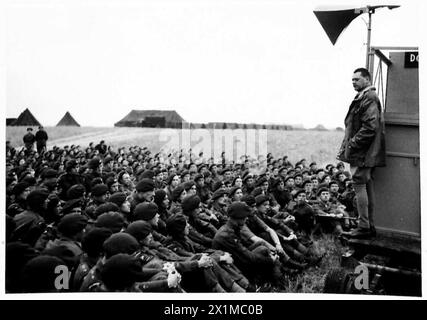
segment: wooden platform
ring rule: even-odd
[[[367,239],[348,239],[348,245],[355,248],[357,250],[362,250],[368,252],[380,252],[384,254],[397,255],[406,255],[421,256],[421,242],[419,238],[407,237],[401,237],[394,235],[380,233],[379,232],[375,238]]]

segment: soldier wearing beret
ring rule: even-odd
[[[214,271],[222,285],[228,292],[245,292],[250,287],[249,282],[234,264],[231,255],[220,250],[216,250],[210,249],[198,243],[193,241],[189,238],[190,226],[187,221],[187,217],[181,214],[178,214],[168,219],[167,224],[167,228],[169,235],[167,242],[167,247],[181,256],[188,257],[192,257],[197,254],[206,253],[212,258]]]
[[[48,242],[45,249],[49,250],[60,247],[64,247],[69,250],[72,254],[72,258],[77,264],[83,251],[81,247],[81,241],[87,225],[88,219],[84,215],[73,213],[62,217],[57,227],[57,230],[59,234],[59,238]]]
[[[87,191],[88,192],[92,191],[91,190],[92,184],[91,186],[91,181],[96,178],[102,178],[102,172],[103,166],[102,162],[99,157],[95,157],[88,161],[87,169],[88,169],[87,173],[83,174],[84,184]]]
[[[30,187],[28,183],[24,182],[20,182],[15,185],[12,190],[12,202],[8,207],[6,211],[7,214],[12,218],[18,214],[24,212],[27,206],[26,201],[27,196],[30,192]]]
[[[46,227],[45,221],[43,216],[46,209],[46,200],[50,194],[46,190],[42,189],[36,189],[28,194],[26,201],[27,201],[28,209],[19,214],[14,217],[14,220],[16,224],[16,228],[13,235],[13,238],[29,244],[33,246],[35,245],[37,241],[44,231]]]
[[[103,254],[103,244],[105,240],[109,238],[112,234],[111,230],[106,228],[102,228],[94,227],[84,234],[81,244],[82,249],[83,253],[80,257],[80,261],[73,276],[72,287],[72,291],[79,291],[80,288],[84,279],[92,268],[94,267]]]
[[[152,234],[155,240],[163,243],[167,238],[159,232],[159,222],[160,218],[159,209],[157,205],[153,202],[147,203],[149,202],[145,202],[137,205],[134,211],[133,221],[145,221],[149,223],[152,228]]]
[[[193,240],[198,242],[210,244],[214,236],[217,231],[216,225],[218,225],[218,221],[216,217],[210,210],[206,210],[202,207],[200,198],[196,195],[188,196],[183,200],[182,205],[182,213],[189,217],[189,221],[191,228],[190,236]],[[203,234],[201,235],[205,236],[201,239],[197,233]],[[197,234],[193,229],[194,228]]]
[[[251,211],[245,202],[234,202],[229,206],[228,211],[229,219],[227,223],[219,229],[214,238],[212,248],[229,252],[233,258],[236,265],[250,281],[255,279],[257,275],[268,277],[278,273],[273,273],[279,257],[273,252],[263,243],[254,243],[241,233],[245,225],[247,218]]]
[[[142,178],[137,184],[135,188],[135,192],[132,194],[131,205],[131,212],[133,212],[136,206],[141,203],[148,202],[152,202],[154,198],[154,193],[155,187],[154,182],[152,179],[146,178]]]
[[[222,226],[223,225],[227,222],[228,218],[227,211],[227,207],[229,203],[228,193],[226,189],[222,188],[218,188],[213,194],[211,198],[212,204],[211,208],[210,208],[213,214],[217,217],[218,221],[218,226]]]
[[[343,232],[343,228],[341,223],[342,219],[348,215],[343,209],[342,205],[338,205],[334,204],[330,201],[330,193],[328,187],[322,187],[317,190],[317,195],[318,201],[313,206],[316,218],[316,222],[321,230],[327,233],[331,233],[332,232],[339,235]]]
[[[91,198],[88,203],[85,210],[85,214],[91,219],[96,220],[95,210],[101,205],[107,202],[109,195],[108,187],[104,184],[97,184],[92,188],[91,193]]]
[[[57,183],[59,191],[59,195],[62,200],[69,200],[67,197],[67,192],[71,186],[78,184],[83,184],[84,180],[82,176],[78,173],[79,171],[79,164],[73,158],[65,163],[65,173],[59,176]]]
[[[46,169],[42,171],[41,176],[42,181],[40,185],[41,188],[46,188],[50,193],[55,191],[57,184],[57,178],[58,172],[55,170],[50,168],[46,168]]]
[[[197,194],[200,198],[203,203],[205,203],[210,199],[211,195],[211,193],[208,187],[208,186],[205,185],[205,180],[204,175],[200,173],[195,176],[194,181],[196,184]]]

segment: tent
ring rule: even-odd
[[[14,126],[41,126],[41,124],[39,122],[33,115],[29,110],[27,107],[19,116],[16,120],[9,125]]]
[[[176,111],[172,110],[132,110],[128,115],[115,124],[116,127],[159,127],[176,128],[180,128],[185,121]]]
[[[68,111],[67,111],[63,117],[58,123],[56,126],[75,126],[80,127],[80,126],[76,121],[71,115]]]

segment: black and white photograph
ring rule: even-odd
[[[421,202],[420,102],[426,97],[420,88],[419,48],[425,33],[421,25],[427,6],[416,0],[352,2],[346,1],[233,0],[229,1],[155,0],[22,0],[5,2],[1,13],[5,75],[2,80],[4,108],[5,177],[2,252],[4,287],[0,290],[8,300],[36,297],[110,299],[129,297],[142,300],[219,299],[381,299],[389,297],[422,298]],[[180,316],[199,319],[213,311],[223,315],[237,314],[262,315],[262,305],[215,305],[203,309],[170,305],[161,309],[165,319]]]

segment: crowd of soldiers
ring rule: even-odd
[[[28,143],[20,150],[6,144],[6,293],[39,292],[254,292],[282,285],[285,277],[297,274],[320,263],[322,256],[312,248],[317,236],[326,233],[339,234],[354,227],[357,215],[351,178],[343,163],[330,164],[320,169],[315,162],[309,163],[303,159],[292,165],[286,157],[275,158],[271,153],[266,158],[243,156],[236,162],[227,160],[224,152],[220,159],[203,159],[203,152],[197,155],[191,150],[178,150],[153,154],[148,149],[136,146],[114,150],[103,142],[83,148],[74,145],[36,151]]]

